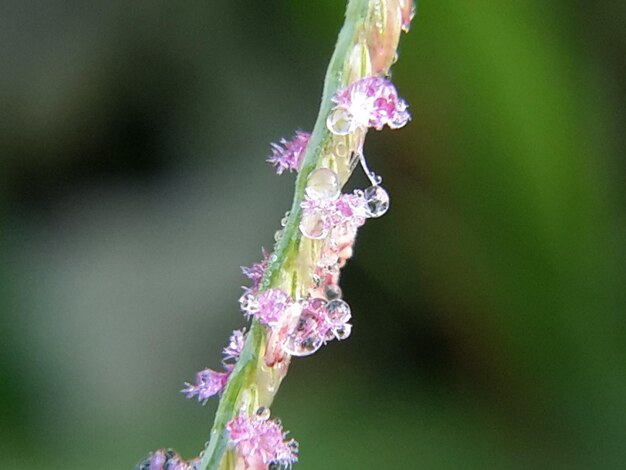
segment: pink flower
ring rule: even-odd
[[[268,419],[268,415],[262,413],[251,416],[240,415],[228,422],[226,426],[231,442],[236,448],[239,455],[248,466],[260,461],[265,466],[275,463],[289,466],[297,461],[298,447],[296,441],[292,439],[286,440],[286,435],[278,421]]]
[[[335,200],[311,199],[307,195],[301,205],[303,212],[302,218],[306,221],[309,217],[319,221],[321,233],[333,237],[332,231],[336,229],[343,233],[350,233],[355,234],[357,228],[364,224],[366,216],[365,209],[365,202],[362,192],[358,190],[351,194],[343,194]],[[303,234],[307,237],[307,232]]]
[[[212,369],[206,369],[197,373],[195,384],[185,382],[185,388],[181,391],[188,398],[197,397],[198,401],[204,404],[209,398],[222,392],[226,385],[237,360],[240,355],[244,345],[245,337],[243,330],[235,330],[231,335],[229,343],[223,350],[223,358],[222,362],[224,369],[223,373]]]
[[[249,295],[240,300],[242,309],[247,316],[253,316],[257,318],[264,324],[271,327],[277,324],[285,312],[293,303],[291,297],[280,289],[271,288],[262,292],[256,297]]]
[[[199,458],[196,458],[188,462],[184,460],[174,451],[170,449],[158,449],[147,458],[136,466],[135,470],[194,470],[199,462]]]
[[[278,144],[274,143],[271,144],[272,154],[267,158],[267,162],[271,163],[276,169],[276,173],[280,175],[286,170],[293,171],[299,171],[310,136],[310,134],[302,131],[297,131],[290,142],[285,139],[281,139]]]
[[[327,300],[323,298],[313,298],[302,302],[302,309],[300,314],[292,323],[283,340],[283,347],[287,353],[296,356],[306,356],[314,353],[329,341],[336,339],[341,340],[345,339],[350,335],[352,326],[348,322],[351,317],[350,307],[346,302],[340,299]]]
[[[229,344],[223,349],[223,361],[222,361],[225,366],[230,366],[230,364],[226,364],[231,361],[236,362],[240,355],[244,345],[245,339],[244,330],[234,330],[229,340]]]
[[[399,98],[395,87],[389,80],[376,76],[369,76],[355,82],[345,88],[338,91],[332,100],[336,105],[327,120],[327,126],[331,132],[342,135],[352,132],[359,128],[364,129],[370,127],[380,130],[386,125],[392,129],[403,127],[410,119],[410,115],[407,110],[408,106],[404,100]],[[339,123],[341,130],[337,129]]]
[[[198,401],[204,404],[211,397],[222,392],[225,387],[230,376],[231,370],[227,370],[223,372],[219,372],[211,369],[206,369],[196,374],[196,380],[195,384],[185,383],[186,387],[181,392],[186,395],[187,398],[197,397]]]
[[[269,263],[269,253],[264,249],[262,249],[263,261],[256,263],[249,267],[241,267],[241,271],[246,277],[252,281],[252,286],[245,288],[244,286],[244,295],[250,293],[255,294],[258,290],[260,284],[266,269]]]

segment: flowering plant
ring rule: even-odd
[[[285,433],[279,420],[270,418],[269,408],[294,356],[309,356],[330,341],[347,339],[351,333],[351,309],[343,299],[339,283],[340,270],[351,256],[358,228],[368,219],[382,216],[389,208],[389,196],[381,185],[382,179],[368,168],[363,149],[367,129],[401,128],[411,119],[406,104],[388,78],[390,66],[395,62],[400,32],[408,30],[414,11],[413,0],[349,0],[346,18],[327,72],[320,113],[312,133],[297,131],[291,140],[283,139],[271,146],[271,154],[267,159],[278,173],[297,172],[294,201],[275,236],[276,243],[271,254],[264,252],[262,261],[241,270],[251,282],[239,299],[241,310],[251,324],[248,329],[235,331],[223,351],[222,371],[207,369],[197,373],[195,382],[185,384],[184,395],[204,403],[213,396],[221,396],[208,445],[196,459],[186,462],[173,451],[160,449],[136,466],[138,470],[212,470],[288,468],[298,460],[298,444]],[[342,189],[357,165],[361,165],[372,185],[343,194]]]

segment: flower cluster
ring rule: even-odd
[[[395,87],[389,80],[378,76],[367,76],[338,91],[333,99],[335,106],[327,119],[327,127],[334,135],[347,135],[361,129],[373,128],[380,131],[385,125],[392,129],[403,127],[410,119],[410,115],[407,110],[408,106],[404,100],[399,98]]]
[[[222,363],[224,370],[222,372],[211,369],[206,369],[201,371],[196,374],[196,380],[194,384],[189,383],[185,383],[185,388],[181,391],[188,398],[197,397],[198,401],[204,404],[211,397],[223,391],[244,345],[244,334],[243,330],[235,330],[230,337],[229,343],[223,350],[223,358]]]
[[[249,267],[241,267],[241,271],[248,279],[252,281],[252,285],[249,287],[244,287],[244,294],[254,294],[258,291],[262,278],[269,263],[269,255],[264,248],[262,251],[263,258],[261,262],[255,263]]]
[[[229,421],[226,427],[230,440],[235,447],[245,467],[254,469],[261,468],[266,468],[270,465],[275,465],[281,468],[290,468],[293,463],[297,462],[298,445],[295,440],[286,438],[287,434],[283,430],[279,421],[269,419],[269,408],[260,408],[251,417],[243,413]]]
[[[206,369],[196,373],[195,383],[186,383],[182,393],[204,404],[210,397],[224,393],[224,408],[212,431],[211,442],[202,458],[186,462],[171,450],[158,450],[137,466],[137,470],[196,470],[222,458],[224,449],[228,449],[229,460],[221,460],[220,469],[234,457],[237,470],[279,468],[287,469],[298,460],[298,443],[287,436],[278,420],[270,418],[269,406],[293,356],[309,356],[331,341],[348,339],[352,330],[350,306],[343,300],[339,281],[340,271],[351,256],[358,229],[369,219],[382,216],[389,209],[389,195],[380,185],[381,179],[367,168],[363,147],[365,135],[369,129],[401,128],[410,120],[408,107],[388,78],[389,67],[395,60],[400,31],[407,31],[414,12],[414,0],[371,0],[361,12],[360,29],[338,66],[333,66],[344,84],[330,97],[326,96],[324,106],[332,106],[325,118],[326,126],[315,128],[317,147],[309,154],[316,169],[302,170],[304,157],[312,135],[298,130],[292,138],[273,143],[267,161],[275,167],[276,174],[298,171],[297,198],[292,213],[287,213],[275,238],[278,249],[271,256],[263,250],[263,260],[241,270],[251,282],[238,300],[245,319],[252,320],[251,331],[235,330],[223,351],[222,370]],[[346,194],[340,191],[359,162],[372,185]],[[330,82],[337,89],[337,79]]]
[[[267,162],[271,163],[276,169],[276,173],[280,175],[286,170],[293,171],[299,171],[308,142],[311,134],[297,130],[292,140],[282,139],[277,143],[271,143],[272,154],[267,158]]]
[[[136,466],[136,470],[196,470],[199,458],[194,459],[188,462],[184,460],[174,451],[170,449],[159,449],[151,454],[143,461]]]

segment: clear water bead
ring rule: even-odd
[[[270,409],[266,407],[260,406],[256,411],[256,415],[262,419],[265,420],[269,419],[270,415]]]
[[[252,314],[258,312],[259,308],[259,304],[256,298],[253,294],[245,294],[240,297],[239,301],[241,308],[245,313]]]
[[[389,195],[380,185],[373,185],[365,190],[363,194],[365,201],[365,212],[367,217],[374,218],[380,217],[386,213],[389,207]]]
[[[283,347],[284,351],[293,356],[297,356],[301,357],[310,355],[316,352],[324,344],[324,339],[320,337],[317,328],[317,323],[313,318],[304,316],[300,318],[298,325],[293,331],[289,332],[283,341]],[[315,328],[310,328],[312,322],[315,322]]]
[[[336,339],[340,341],[345,339],[349,337],[351,333],[352,328],[352,324],[346,324],[334,330],[334,332]]]
[[[349,153],[349,151],[347,143],[345,142],[345,138],[340,139],[342,140],[337,140],[334,144],[333,153],[336,157],[343,158],[347,157]]]
[[[340,183],[337,174],[328,168],[320,168],[315,170],[309,175],[305,192],[308,197],[315,200],[323,200],[336,199],[340,193]]]
[[[289,354],[296,356],[307,356],[316,352],[324,344],[324,340],[319,330],[320,326],[318,313],[321,308],[322,310],[327,302],[323,299],[312,299],[301,313],[299,317],[295,318],[288,331],[283,341],[283,349]]]
[[[300,223],[299,228],[302,234],[306,237],[315,240],[323,239],[329,234],[329,230],[324,221],[322,217],[319,213],[311,213],[303,216]]]
[[[289,470],[293,467],[292,466],[291,462],[287,461],[274,461],[269,463],[268,470]]]
[[[327,299],[330,300],[340,299],[342,295],[342,291],[340,287],[338,285],[334,284],[329,284],[325,286],[324,292]]]
[[[343,324],[350,320],[351,316],[351,311],[350,307],[347,302],[341,299],[337,298],[330,301],[326,304],[326,309],[328,318],[332,323],[337,324]]]
[[[345,107],[335,107],[330,113],[326,122],[328,130],[335,135],[348,135],[353,129],[352,120],[353,122],[353,116]]]

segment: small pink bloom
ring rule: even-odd
[[[336,104],[334,111],[342,109],[345,113],[345,118],[348,122],[347,127],[348,133],[360,128],[364,129],[370,127],[380,130],[386,125],[392,129],[403,127],[410,119],[410,115],[407,110],[408,106],[404,100],[399,98],[395,87],[389,80],[376,76],[369,76],[357,81],[337,92],[332,101]],[[329,130],[333,131],[332,112],[327,123]]]
[[[195,384],[185,383],[186,387],[181,392],[186,395],[187,398],[197,397],[198,401],[204,404],[212,396],[222,392],[228,381],[231,371],[220,372],[209,369],[197,372]]]
[[[266,466],[275,463],[287,465],[297,462],[297,444],[294,439],[286,440],[287,433],[283,431],[281,426],[277,421],[268,419],[268,417],[259,415],[247,416],[242,414],[228,422],[226,426],[231,442],[236,448],[239,455],[246,463],[248,468],[261,463]]]
[[[137,465],[135,470],[193,470],[199,462],[199,457],[188,462],[181,458],[179,454],[170,449],[159,449],[154,452],[144,461]]]
[[[350,233],[354,237],[357,228],[364,224],[366,216],[365,211],[365,201],[361,192],[356,191],[351,194],[343,194],[335,200],[321,200],[311,199],[307,195],[301,205],[303,212],[303,218],[308,217],[316,217],[321,225],[320,229],[326,234],[330,234],[331,239],[346,233]],[[333,233],[336,229],[339,233]]]
[[[244,289],[246,294],[250,293],[255,294],[258,290],[260,284],[266,269],[269,263],[269,254],[264,248],[262,251],[263,259],[261,262],[255,263],[249,267],[241,267],[242,272],[246,277],[252,281],[252,286]]]
[[[226,364],[227,362],[234,361],[236,362],[240,355],[244,345],[245,339],[244,330],[234,330],[229,340],[229,344],[223,349],[223,363]]]
[[[271,288],[261,292],[257,297],[246,297],[242,303],[242,309],[247,316],[253,316],[259,319],[264,324],[271,327],[277,324],[285,312],[293,303],[291,297],[280,289]]]
[[[274,143],[271,144],[272,154],[267,158],[267,162],[271,163],[276,169],[277,174],[282,174],[285,170],[294,171],[299,171],[301,166],[305,151],[310,138],[310,134],[302,131],[297,131],[291,141],[285,139],[281,139],[278,144]]]

